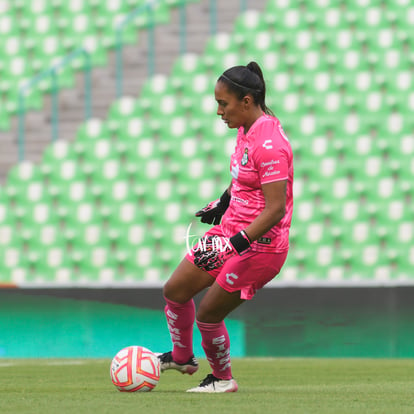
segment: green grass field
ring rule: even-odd
[[[233,373],[239,384],[239,392],[232,394],[187,394],[185,390],[196,385],[209,371],[206,361],[201,361],[200,370],[191,377],[170,371],[163,374],[157,387],[151,393],[120,393],[112,384],[109,377],[109,360],[0,360],[0,414],[47,413],[61,414],[106,413],[187,414],[221,413],[251,414],[284,413],[288,414],[303,413],[348,413],[378,413],[391,414],[414,413],[414,360],[334,359],[265,359],[245,358],[233,360]]]

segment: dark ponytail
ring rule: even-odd
[[[256,62],[252,61],[245,66],[235,66],[227,70],[219,77],[218,81],[225,83],[229,90],[233,92],[238,98],[240,100],[249,93],[253,98],[255,103],[261,107],[261,108],[266,114],[274,116],[273,112],[267,107],[265,102],[266,88],[264,77],[261,68]]]

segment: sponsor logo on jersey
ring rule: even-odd
[[[262,175],[262,178],[268,177],[269,176],[276,175],[280,173],[280,170],[275,170],[275,165],[280,164],[280,161],[278,160],[272,160],[268,162],[262,162],[261,167],[267,167],[267,168],[266,172]]]
[[[273,148],[272,141],[273,140],[267,139],[269,140],[265,140],[262,146],[266,149],[271,149]]]
[[[226,283],[228,283],[230,285],[234,285],[234,280],[237,280],[238,278],[239,277],[235,274],[233,273],[230,273],[226,274]]]
[[[262,162],[261,167],[271,166],[272,165],[281,163],[280,162],[280,160],[272,160],[268,162]]]

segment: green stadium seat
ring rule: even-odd
[[[124,122],[132,118],[138,118],[142,117],[144,112],[140,104],[139,100],[133,97],[127,96],[123,96],[112,103],[112,104],[108,112],[107,121],[110,131],[117,131]]]
[[[322,221],[318,221],[314,222],[304,222],[301,226],[301,232],[302,236],[307,243],[311,245],[327,245],[334,246],[335,241],[337,237],[332,228],[327,227]]]
[[[18,272],[26,274],[23,269],[27,269],[27,265],[26,254],[23,250],[22,245],[11,245],[9,246],[5,246],[0,249],[0,268],[1,280],[7,282],[15,282],[14,278],[14,274],[17,274],[17,269],[21,270]]]
[[[10,37],[19,35],[20,27],[17,23],[17,19],[13,12],[10,10],[6,11],[0,15],[0,34],[2,38]]]
[[[364,246],[360,246],[349,248],[347,249],[345,261],[349,264],[350,270],[346,274],[349,279],[355,281],[369,281],[373,282],[377,281],[381,282],[388,279],[389,280],[391,275],[390,260],[382,249],[378,244],[365,244]]]
[[[59,33],[59,21],[53,15],[50,11],[46,11],[38,13],[32,14],[29,10],[25,9],[26,11],[25,16],[21,21],[21,26],[26,34],[30,34],[28,45],[29,47],[33,47],[40,38],[50,35]]]
[[[152,135],[152,127],[145,119],[136,117],[126,120],[125,122],[121,123],[120,128],[116,131],[118,139],[123,141],[134,140],[150,136]]]
[[[58,191],[56,191],[55,198],[55,202],[59,216],[62,218],[66,217],[69,213],[70,210],[76,207],[81,203],[85,202],[94,203],[94,198],[92,193],[92,189],[85,180],[77,179],[61,185]]]
[[[10,200],[16,205],[24,205],[28,203],[34,203],[43,202],[52,203],[52,198],[49,189],[45,184],[43,180],[35,179],[28,182],[16,183],[13,185],[7,187],[8,189]]]
[[[0,249],[5,248],[9,246],[16,246],[20,247],[22,240],[22,233],[19,229],[15,214],[15,211],[11,209],[11,205],[6,197],[2,196],[0,199]]]
[[[156,204],[152,202],[147,203],[144,208],[146,216],[153,221],[155,225],[158,229],[163,229],[167,225],[171,225],[179,222],[183,222],[183,219],[189,217],[185,211],[178,200],[169,200],[161,203]]]
[[[45,15],[53,13],[55,7],[54,2],[49,2],[45,0],[41,0],[35,3],[28,2],[24,0],[16,0],[14,6],[15,10],[18,10],[30,16]]]
[[[0,90],[4,93],[11,91],[16,89],[16,86],[22,86],[29,80],[33,77],[35,73],[27,60],[25,55],[16,55],[10,57],[4,62],[2,64],[2,69],[3,75],[0,81]]]
[[[359,246],[380,244],[381,234],[378,233],[378,229],[368,222],[366,221],[355,220],[355,221],[341,227],[341,232],[339,236],[341,242],[343,246]]]
[[[364,178],[365,188],[364,195],[369,199],[387,200],[404,198],[404,193],[400,186],[398,185],[398,181],[392,178],[392,176],[382,176],[384,177],[370,179]]]
[[[321,244],[316,250],[314,256],[309,256],[307,264],[313,266],[313,273],[312,275],[315,280],[326,280],[329,282],[335,282],[342,281],[345,272],[344,267],[343,259],[340,253],[334,245],[327,245]]]
[[[193,135],[195,131],[195,126],[187,117],[183,116],[171,116],[163,119],[159,132],[162,144],[163,143],[174,145],[175,142],[189,136]]]
[[[157,74],[146,80],[144,84],[141,91],[141,96],[145,99],[146,97],[156,95],[161,96],[168,93],[172,93],[174,90],[170,80],[166,75]]]
[[[310,199],[314,199],[316,196],[321,195],[322,189],[320,183],[316,182],[310,182],[306,174],[300,171],[295,171],[295,177],[294,196],[296,200],[303,199],[305,200]],[[330,190],[325,190],[328,191]]]
[[[296,225],[300,225],[300,223],[311,222],[311,221],[316,222],[321,222],[326,218],[326,213],[321,206],[317,206],[313,198],[307,198],[309,199],[302,198],[296,202],[295,211],[295,215],[292,219],[292,223]]]
[[[116,262],[112,250],[108,244],[104,243],[98,243],[88,246],[84,246],[80,249],[76,249],[73,257],[79,270],[81,281],[89,282],[110,281],[114,278]],[[108,280],[101,280],[106,279]]]
[[[127,257],[123,265],[125,270],[128,274],[133,275],[134,280],[145,280],[145,270],[149,268],[154,267],[154,263],[157,259],[157,253],[152,246],[131,246],[127,252]]]
[[[63,246],[66,240],[59,224],[60,223],[45,223],[47,224],[34,225],[32,224],[22,229],[22,238],[25,240],[29,247],[29,249],[32,247],[40,249],[45,248],[56,245]]]
[[[69,49],[73,47],[74,44],[81,44],[83,40],[86,36],[93,35],[95,31],[95,20],[92,14],[86,12],[81,14],[81,12],[75,14],[69,18],[64,17],[60,19],[59,24],[60,28],[63,32],[64,38],[66,43],[65,47]]]
[[[315,7],[314,12],[312,16],[314,19],[314,24],[316,28],[322,28],[322,29],[335,31],[343,29],[347,29],[351,27],[352,21],[352,16],[349,12],[345,12],[338,7],[328,7],[318,12],[318,7]]]
[[[43,202],[33,203],[29,202],[24,205],[19,205],[18,209],[16,210],[16,214],[20,223],[23,228],[29,228],[30,226],[53,225],[58,225],[59,217],[56,211],[51,204],[47,202]]]
[[[55,272],[62,267],[70,267],[70,261],[64,245],[56,244],[57,245],[52,245],[46,246],[47,245],[30,246],[28,253],[28,259],[34,270],[34,278],[38,277],[39,281],[55,282]]]
[[[255,52],[252,47],[252,50],[246,50],[246,60],[253,60],[258,59],[261,63],[264,73],[269,74],[271,73],[284,72],[288,69],[288,65],[285,59],[277,51],[268,49],[260,53],[259,58],[254,56],[258,56],[258,51]],[[246,49],[248,47],[246,44]]]
[[[79,223],[73,222],[69,225],[66,226],[64,233],[64,237],[71,249],[82,249],[83,246],[90,246],[96,244],[101,244],[104,242],[109,245],[110,236],[104,227],[102,222],[98,219],[96,220],[84,223]]]
[[[217,74],[217,78],[222,73],[230,67],[241,65],[246,62],[247,56],[243,58],[240,52],[231,52],[224,54],[220,57],[219,55],[215,57],[211,55],[207,55],[205,59],[206,64],[208,67],[211,73]],[[210,89],[205,89],[211,93],[214,91],[214,87],[216,78],[212,78],[213,81]]]
[[[149,116],[154,118],[155,120],[157,116],[165,117],[182,116],[185,114],[186,109],[183,104],[182,99],[173,94],[166,94],[160,97],[156,96],[148,101],[148,106]],[[154,122],[153,125],[157,125]]]
[[[13,197],[17,194],[19,185],[27,184],[34,180],[42,180],[41,172],[39,166],[30,161],[23,161],[10,169],[7,175],[6,188],[6,192],[9,197]]]
[[[342,200],[332,200],[329,204],[328,211],[325,215],[329,215],[330,222],[336,226],[340,227],[348,225],[357,221],[370,221],[374,216],[375,218],[376,210],[371,204],[361,202],[360,200],[355,198],[356,199]]]
[[[130,159],[131,167],[127,164],[126,167],[129,171],[136,172],[139,167],[141,163],[153,158],[157,158],[158,154],[156,144],[154,139],[148,137],[144,137],[137,140],[130,140],[126,142],[125,158],[127,163]]]
[[[101,164],[107,160],[112,159],[115,157],[120,157],[124,150],[124,146],[122,142],[115,142],[106,136],[95,140],[87,141],[77,142],[75,146],[75,150],[82,162],[82,168],[85,172],[92,173],[96,164]]]
[[[105,186],[117,181],[124,179],[128,179],[127,171],[122,163],[118,157],[113,157],[105,159],[101,162],[96,162],[91,175],[91,180],[92,190],[95,195],[102,194]]]
[[[23,39],[16,35],[14,36],[7,36],[3,37],[0,41],[0,47],[1,53],[4,58],[11,58],[15,56],[23,56],[27,51],[26,45]]]
[[[348,48],[343,54],[339,54],[331,55],[330,58],[335,72],[340,73],[344,73],[348,74],[351,72],[362,72],[369,71],[369,63],[358,48]]]
[[[21,240],[21,234],[19,231],[13,216],[6,217],[6,216],[2,211],[1,204],[0,206],[0,213],[3,217],[0,217],[0,246],[3,247],[8,246],[12,246],[16,244],[20,244]]]
[[[68,212],[63,221],[66,230],[70,230],[77,227],[79,225],[85,226],[89,224],[98,223],[102,224],[102,218],[100,212],[95,203],[85,201],[80,203],[79,203],[70,210]]]
[[[33,48],[34,58],[32,61],[33,68],[36,72],[40,72],[45,68],[53,66],[59,63],[63,59],[66,54],[66,51],[62,44],[60,38],[55,35],[53,36],[48,36],[42,37],[39,41]],[[61,84],[61,78],[60,76],[57,83]],[[73,86],[73,82],[72,84],[64,85],[69,87]]]
[[[96,12],[96,2],[93,1],[87,2],[80,0],[71,1],[70,3],[65,2],[61,0],[57,0],[59,1],[55,1],[55,5],[59,10],[59,14],[65,16],[69,18],[75,16],[79,14],[86,14]]]
[[[253,9],[249,9],[251,10],[247,10],[238,16],[235,21],[233,31],[236,36],[240,35],[244,36],[249,33],[254,33],[260,31],[265,31],[268,29],[268,25],[264,15],[258,11]]]
[[[216,79],[213,78],[204,73],[205,74],[196,74],[193,76],[188,76],[187,80],[183,86],[183,93],[190,96],[195,95],[201,95],[209,92],[214,94],[214,90]]]
[[[328,53],[332,53],[337,54],[339,50],[339,52],[343,53],[350,49],[354,49],[359,50],[362,46],[362,42],[361,33],[353,30],[349,27],[337,28],[339,29],[324,27],[319,27],[318,30]]]
[[[110,226],[115,227],[118,225],[123,226],[137,224],[141,224],[145,223],[145,214],[142,206],[139,206],[138,203],[131,201],[127,201],[115,206],[116,207],[112,213],[108,218],[108,222]]]
[[[219,33],[212,36],[208,39],[203,56],[204,56],[204,61],[207,67],[212,67],[225,58],[228,53],[234,53],[238,54],[240,51],[240,46],[238,42],[238,38],[236,36],[225,33]]]
[[[132,176],[136,184],[142,181],[146,181],[152,185],[162,180],[170,180],[178,167],[176,163],[169,163],[160,158],[152,158],[154,159],[149,159],[143,162],[138,170]]]
[[[41,162],[39,167],[43,176],[47,177],[54,171],[58,168],[56,167],[65,160],[72,159],[76,158],[76,154],[70,142],[65,140],[57,140],[48,145],[43,152]]]
[[[378,211],[378,215],[385,220],[395,223],[399,223],[404,220],[408,220],[413,217],[413,207],[407,203],[406,203],[404,199],[394,200],[376,200],[376,207]]]
[[[76,141],[80,142],[84,140],[92,140],[100,138],[105,138],[111,136],[109,130],[108,126],[106,122],[97,118],[93,118],[80,125],[76,134]]]
[[[149,230],[141,218],[141,221],[136,223],[113,221],[113,220],[109,222],[109,233],[108,235],[119,253],[120,252],[130,249],[130,247],[145,246],[153,244],[154,238],[152,234]],[[125,257],[128,256],[126,252]]]
[[[201,57],[195,54],[191,53],[187,53],[180,56],[175,60],[171,73],[171,79],[174,89],[182,89],[186,81],[187,76],[192,76],[198,73],[205,73],[206,69],[205,63]]]
[[[366,7],[355,7],[349,12],[349,16],[350,22],[354,25],[358,27],[365,27],[368,29],[380,29],[388,26],[389,22],[387,14],[382,7],[378,4]]]
[[[81,163],[73,159],[69,159],[64,161],[60,164],[55,164],[53,169],[50,174],[47,178],[47,184],[48,184],[50,193],[54,196],[59,195],[63,188],[69,183],[77,180],[81,180],[85,178],[85,174],[82,168]]]

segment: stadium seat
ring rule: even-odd
[[[52,197],[49,189],[46,185],[43,180],[37,179],[26,182],[16,183],[7,187],[9,195],[10,200],[15,206],[24,205],[28,203],[36,203],[41,202],[52,203]]]
[[[28,253],[28,259],[33,269],[34,276],[32,277],[39,282],[47,282],[49,283],[56,282],[55,274],[58,269],[71,267],[70,260],[66,251],[65,246],[59,244],[53,245],[44,246],[46,245],[30,246]]]
[[[252,9],[247,10],[238,16],[235,21],[233,31],[237,35],[241,35],[245,36],[248,33],[254,33],[260,31],[265,31],[268,29],[268,25],[263,14],[256,10]]]
[[[96,118],[92,118],[85,122],[86,123],[81,124],[76,134],[76,140],[80,142],[90,140],[101,138],[105,138],[111,136],[107,124],[103,120]]]
[[[108,126],[111,132],[118,131],[122,123],[132,118],[138,118],[143,116],[143,110],[140,104],[138,99],[128,96],[124,96],[113,102],[108,112],[107,121],[108,119]]]
[[[25,161],[18,164],[10,169],[7,175],[7,184],[6,191],[10,197],[16,191],[15,187],[23,183],[28,183],[35,179],[42,179],[41,173],[39,167],[31,161]]]
[[[9,282],[15,282],[13,275],[17,273],[26,275],[27,272],[23,270],[28,268],[27,258],[25,253],[23,250],[22,245],[19,245],[9,245],[5,246],[0,249],[0,270],[2,277],[2,281]]]
[[[54,164],[58,164],[68,159],[75,158],[76,154],[73,147],[69,141],[63,140],[57,140],[48,145],[43,152],[41,162],[39,167],[43,175],[45,176],[49,175],[54,168]]]
[[[173,66],[171,73],[171,80],[173,85],[175,89],[182,89],[186,81],[187,76],[191,76],[198,73],[203,73],[206,71],[206,67],[205,63],[201,57],[195,54],[191,53],[186,53],[177,58]]]

